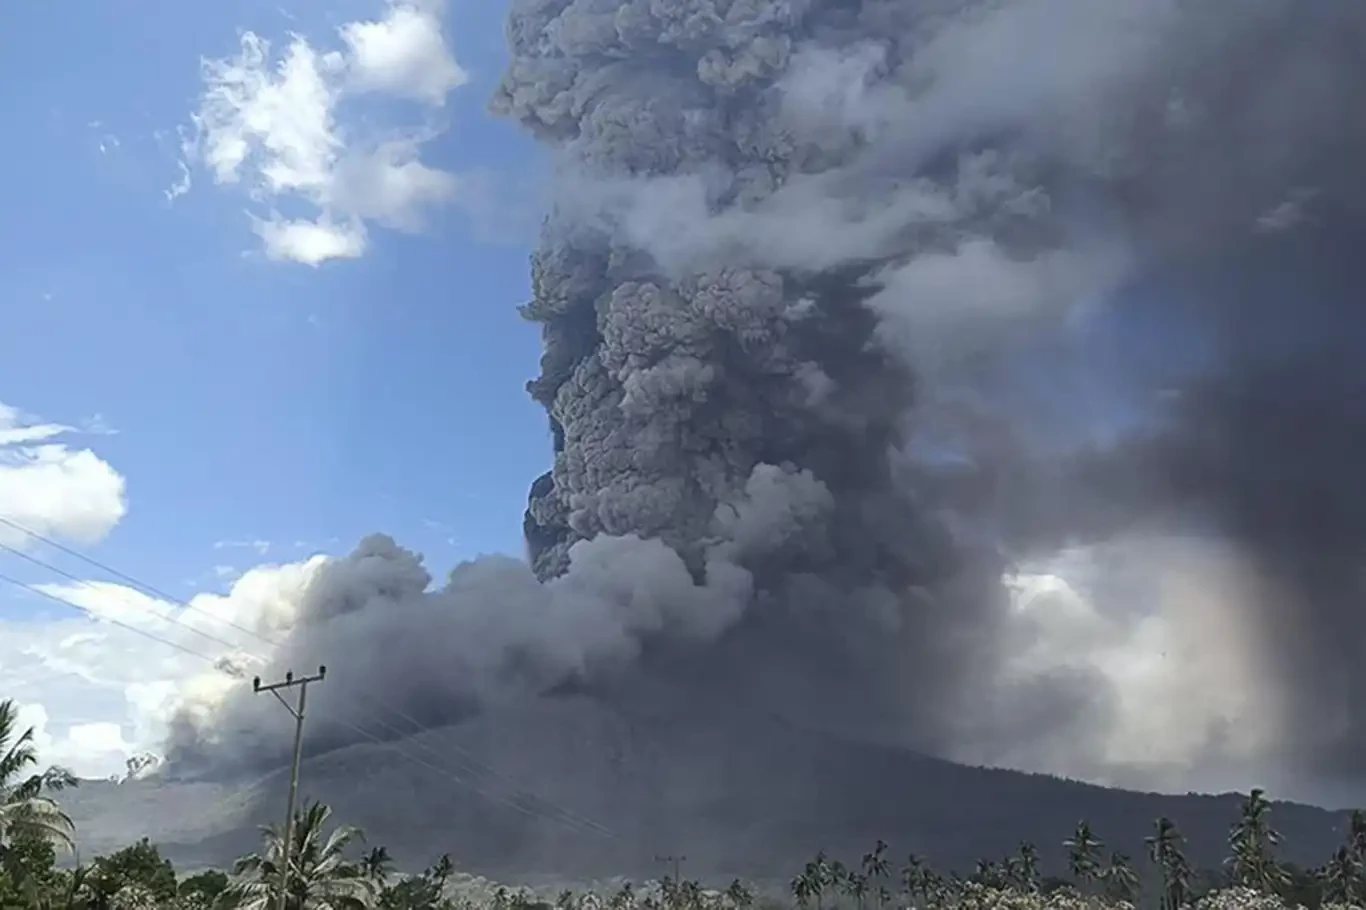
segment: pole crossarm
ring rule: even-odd
[[[293,832],[302,750],[302,738],[308,686],[312,683],[324,681],[326,675],[326,666],[320,666],[316,675],[295,677],[292,671],[287,672],[283,680],[263,685],[259,675],[253,679],[253,691],[257,693],[269,692],[283,705],[295,719],[295,735],[283,841],[281,851],[279,894],[277,898],[277,910],[286,910]],[[298,701],[292,706],[281,694],[281,690],[298,688]]]
[[[676,888],[680,884],[681,864],[687,860],[686,855],[655,855],[656,862],[670,865],[673,873],[673,881]]]

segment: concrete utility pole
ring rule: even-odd
[[[681,862],[686,861],[687,857],[683,855],[670,855],[664,856],[656,855],[655,860],[660,863],[670,864],[672,869],[673,874],[672,878],[675,888],[681,884],[680,873]]]
[[[296,720],[292,765],[282,849],[279,890],[276,910],[285,910],[289,877],[290,859],[302,748],[302,739],[308,684],[324,680],[326,673],[326,666],[320,666],[317,675],[296,679],[291,671],[286,673],[284,680],[263,686],[259,676],[253,679],[253,690],[258,693],[271,692]],[[297,705],[292,705],[280,694],[280,690],[298,687]]]

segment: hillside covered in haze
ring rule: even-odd
[[[783,880],[819,849],[856,856],[881,836],[900,854],[918,852],[945,868],[968,868],[980,858],[1009,854],[1025,839],[1039,844],[1045,867],[1062,868],[1061,840],[1084,817],[1108,844],[1138,857],[1156,817],[1171,816],[1190,840],[1190,858],[1199,867],[1217,867],[1225,853],[1228,827],[1238,814],[1237,796],[1170,796],[1113,790],[1044,776],[961,766],[898,749],[852,742],[803,730],[772,717],[756,729],[754,716],[710,706],[661,714],[639,705],[611,707],[586,695],[547,699],[387,745],[352,745],[306,760],[301,793],[332,805],[338,815],[416,866],[448,851],[467,870],[515,881],[658,875],[657,853],[685,853],[692,876]],[[257,825],[278,822],[288,775],[283,769],[258,779],[220,783],[169,781],[156,776],[124,783],[87,782],[62,800],[77,823],[83,854],[108,851],[147,835],[181,867],[221,866],[257,847]],[[1342,814],[1288,803],[1275,806],[1275,819],[1292,862],[1319,863],[1341,841]],[[590,831],[589,820],[610,828],[611,835]]]

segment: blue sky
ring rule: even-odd
[[[528,267],[538,183],[537,150],[513,125],[488,118],[484,106],[501,72],[503,3],[362,0],[285,7],[253,0],[131,8],[104,0],[16,5],[7,23],[12,40],[0,63],[0,100],[15,136],[0,152],[9,179],[0,211],[0,284],[7,320],[0,338],[0,402],[16,411],[9,427],[52,428],[49,453],[60,462],[86,450],[124,481],[124,511],[71,535],[66,512],[97,509],[76,467],[49,474],[52,501],[17,514],[86,552],[179,598],[224,587],[236,572],[261,562],[296,561],[317,550],[342,552],[367,532],[382,531],[423,552],[437,573],[478,552],[518,552],[526,487],[551,459],[544,416],[522,390],[540,355],[537,332],[515,314],[529,293]],[[271,190],[270,129],[297,143],[315,140],[296,126],[311,122],[298,107],[319,99],[286,92],[231,183],[214,170],[247,119],[205,112],[213,79],[200,60],[222,60],[242,71],[241,36],[248,32],[271,45],[261,74],[269,82],[296,39],[314,53],[333,114],[331,163]],[[274,214],[364,231],[364,250],[317,264],[292,260],[315,254],[274,250],[253,224]],[[73,618],[51,604],[8,588],[0,591],[0,637]],[[59,580],[1,551],[0,571],[36,584]],[[407,198],[392,199],[382,169],[417,177]],[[99,574],[43,547],[31,554],[83,576]],[[319,164],[306,151],[285,164],[299,172]],[[39,488],[16,472],[13,497]],[[10,446],[11,469],[36,450]],[[61,704],[47,704],[52,725],[63,723]],[[347,44],[347,23],[370,25]]]
[[[177,4],[153,15],[131,15],[114,4],[21,5],[14,33],[29,36],[6,60],[5,107],[26,139],[0,152],[13,179],[0,220],[0,257],[11,322],[0,341],[0,400],[46,419],[73,422],[98,412],[119,434],[99,439],[96,451],[128,479],[129,514],[101,547],[102,558],[170,585],[222,561],[211,545],[223,539],[322,540],[383,528],[449,562],[453,536],[459,553],[516,549],[525,485],[547,461],[543,419],[521,389],[539,354],[536,333],[513,310],[527,295],[526,238],[481,238],[457,206],[434,212],[424,234],[407,235],[375,230],[365,256],[312,267],[244,255],[260,245],[244,212],[252,201],[196,172],[191,191],[169,203],[163,192],[178,179],[178,129],[187,128],[202,86],[199,58],[231,55],[244,27],[281,44],[291,29],[326,47],[339,15],[299,9],[291,22],[272,3]],[[483,116],[484,104],[501,67],[499,4],[461,4],[447,15],[449,43],[472,81],[452,92],[443,116],[451,127],[424,150],[427,164],[456,172],[496,168],[505,178],[532,168],[534,150],[512,126]],[[357,16],[378,16],[382,5],[351,4]],[[448,525],[452,533],[436,533],[424,520]]]

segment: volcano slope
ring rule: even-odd
[[[583,694],[541,699],[389,744],[351,745],[307,759],[302,770],[302,794],[332,804],[340,820],[362,826],[372,842],[387,845],[405,866],[415,867],[449,851],[462,869],[512,882],[543,883],[658,875],[657,853],[685,853],[689,874],[717,882],[735,876],[782,883],[818,849],[856,858],[881,836],[901,855],[918,852],[944,868],[968,869],[979,858],[1006,855],[1027,839],[1039,845],[1047,868],[1063,871],[1062,841],[1082,817],[1090,821],[1107,844],[1138,857],[1155,818],[1169,815],[1189,838],[1191,858],[1200,867],[1215,867],[1222,859],[1227,831],[1238,810],[1237,796],[1163,795],[1116,790],[1039,775],[963,766],[900,749],[850,741],[719,704],[662,707],[658,691],[634,699],[618,695],[611,703]],[[90,782],[66,796],[86,857],[149,835],[181,867],[222,866],[257,846],[257,825],[275,822],[285,797],[286,768],[254,780],[211,783],[153,777],[121,784]],[[1273,812],[1293,861],[1316,864],[1331,853],[1343,829],[1341,813],[1281,802]],[[610,836],[589,827],[589,819],[610,829]]]
[[[474,558],[438,581],[415,553],[376,533],[347,555],[310,564],[260,628],[276,646],[257,668],[264,679],[324,664],[335,667],[310,719],[310,748],[341,755],[380,704],[428,729],[504,715],[504,704],[634,673],[706,682],[679,706],[680,769],[769,752],[769,713],[863,742],[886,742],[959,763],[1003,765],[1140,788],[1191,789],[1257,786],[1319,800],[1308,787],[1364,788],[1366,676],[1359,658],[1366,537],[1366,429],[1361,237],[1366,236],[1364,10],[1360,3],[1019,0],[514,0],[508,5],[508,65],[491,105],[551,150],[553,189],[522,313],[542,331],[542,365],[528,391],[545,410],[554,463],[532,487],[524,524],[528,558]],[[290,744],[274,704],[221,675],[176,710],[163,753],[176,773],[238,778],[285,762]],[[749,705],[713,759],[694,754],[698,710]],[[1017,598],[1022,575],[1069,589],[1054,598]],[[821,830],[838,830],[859,800],[837,794]],[[734,811],[765,819],[771,808],[744,793]],[[1085,549],[1112,548],[1103,560],[1073,559]]]
[[[508,876],[654,872],[654,854],[686,852],[697,875],[787,876],[812,850],[863,851],[877,836],[951,866],[1014,849],[1024,837],[1052,849],[1083,816],[1115,847],[1135,854],[1158,814],[1182,824],[1199,865],[1216,862],[1236,801],[1136,795],[929,759],[1005,763],[1114,780],[1121,762],[1233,771],[1241,761],[1314,780],[1358,777],[1366,747],[1360,557],[1366,537],[1360,243],[1366,208],[1360,3],[939,0],[516,0],[509,4],[509,65],[492,106],[554,151],[556,187],[523,312],[543,332],[542,368],[528,390],[546,410],[555,463],[533,486],[525,524],[529,560],[473,560],[437,587],[416,555],[377,535],[325,566],[293,606],[289,636],[260,673],[347,663],[319,692],[304,786],[414,864],[448,850],[473,869]],[[1126,533],[1173,539],[1206,533],[1277,584],[1229,599],[1182,588],[1170,611],[1025,623],[1001,580],[1018,563]],[[216,804],[198,791],[177,809],[176,783],[136,784],[71,806],[95,840],[105,819],[170,819],[149,834],[186,860],[218,862],[253,845],[250,824],[278,817],[278,772]],[[282,763],[289,749],[245,681],[172,724],[171,767],[214,767],[217,782]],[[1132,295],[1115,350],[1145,325],[1165,349],[1186,341],[1194,352],[1145,370],[1083,343],[1074,382],[1053,353],[1083,317],[1133,282],[1186,269],[1212,291]],[[606,838],[473,793],[507,791],[488,774],[457,783],[440,771],[466,754],[617,834]],[[368,693],[432,728],[395,746],[356,745]],[[1319,860],[1334,840],[1330,814],[1286,807],[1276,813],[1296,859]],[[1073,412],[1101,378],[1123,391],[1089,427],[1039,434],[1054,406]],[[1107,657],[1128,647],[1161,685],[1135,691]],[[977,466],[979,476],[945,484],[927,450]],[[660,673],[708,684],[672,698],[643,683]],[[1277,263],[1276,293],[1242,267],[1246,258]],[[701,655],[675,676],[661,669],[681,642]],[[1189,650],[1172,654],[1146,633],[1165,624]],[[615,671],[627,682],[606,698],[585,689]],[[1052,382],[1023,403],[1006,394],[1043,375]],[[903,749],[873,744],[901,731]],[[1138,566],[1160,578],[1162,558]]]

